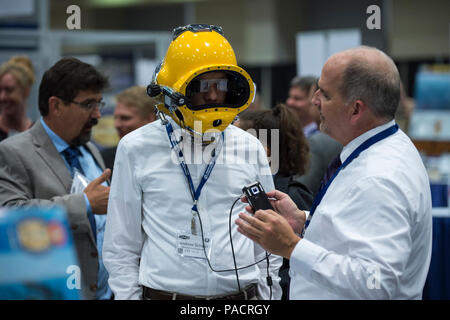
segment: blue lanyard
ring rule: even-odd
[[[195,189],[190,172],[184,160],[183,154],[177,142],[174,138],[173,127],[169,122],[166,126],[166,130],[172,147],[176,151],[180,161],[180,165],[187,179],[193,200],[193,205],[192,210],[198,214],[197,203],[201,193],[202,188],[206,183],[215,165],[218,156],[221,150],[223,144],[224,138],[224,134],[222,131],[222,138],[214,151],[214,155],[210,162],[206,168],[198,187]]]
[[[360,153],[367,149],[374,144],[384,139],[398,131],[398,125],[396,124],[382,131],[363,142],[359,147],[354,150],[346,160],[336,171],[324,187],[319,192],[315,198],[311,208],[310,213],[306,222],[302,234],[303,238],[306,229],[309,225],[311,219],[316,209],[320,203],[330,185],[339,172],[343,169],[356,158],[358,157]]]

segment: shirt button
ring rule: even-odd
[[[97,289],[97,285],[95,284],[91,284],[90,287],[91,292],[92,291],[96,291]]]
[[[72,226],[71,224],[71,229],[74,230],[76,230],[78,227],[78,225],[73,224]]]
[[[95,258],[99,257],[98,256],[97,252],[91,252],[91,257]]]

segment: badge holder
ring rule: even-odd
[[[179,231],[177,234],[177,241],[176,250],[179,255],[186,258],[191,258],[206,259],[205,251],[209,260],[210,256],[212,244],[212,239],[206,234],[203,239],[202,235],[194,235],[188,231]]]
[[[71,194],[82,193],[83,193],[85,188],[86,188],[90,181],[77,169],[75,167],[74,171],[74,175],[70,191]]]
[[[177,240],[176,249],[177,253],[183,257],[193,258],[206,259],[205,252],[208,260],[210,260],[210,256],[212,244],[212,240],[209,234],[205,234],[202,232],[197,232],[201,230],[195,220],[199,219],[198,212],[192,210],[191,231],[184,231],[180,230],[177,234]]]

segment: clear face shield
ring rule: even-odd
[[[186,88],[187,106],[190,110],[197,111],[212,108],[238,108],[245,104],[249,98],[250,94],[250,88],[247,79],[243,76],[236,72],[224,71],[215,71],[202,74],[193,79]]]

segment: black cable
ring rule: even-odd
[[[240,292],[240,285],[239,281],[238,270],[242,270],[251,267],[260,263],[265,260],[267,260],[267,277],[266,279],[269,286],[270,292],[270,301],[272,297],[272,280],[270,276],[269,269],[269,257],[272,255],[266,251],[266,254],[264,258],[256,262],[246,266],[238,268],[235,257],[234,249],[231,232],[231,221],[232,211],[237,201],[241,199],[239,196],[233,203],[230,210],[229,217],[229,229],[230,243],[231,245],[234,264],[234,269],[215,270],[212,266],[207,254],[205,245],[203,228],[201,219],[200,214],[197,214],[199,220],[202,238],[203,249],[209,268],[214,272],[230,272],[235,271],[239,290]]]
[[[233,208],[236,203],[240,198],[239,196],[234,202],[230,210],[229,219],[229,233],[230,241],[232,252],[233,259],[234,263],[236,276],[238,286],[238,290],[240,293],[241,289],[239,279],[239,278],[235,256],[234,248],[233,243],[231,229],[231,218],[232,214],[231,213]]]
[[[272,283],[273,285],[272,279],[269,272],[269,255],[266,250],[267,269],[267,278],[266,278],[268,286],[269,286],[270,293],[269,300],[273,299],[272,298]]]
[[[202,240],[204,252],[206,258],[209,266],[212,271],[215,272],[228,272],[235,271],[235,269],[216,270],[212,267],[210,262],[206,253],[206,246],[205,246],[203,230],[202,223],[201,219],[200,214],[198,214],[200,225],[202,236]],[[260,263],[265,260],[266,260],[266,257],[265,257],[260,260],[256,262],[246,266],[237,268],[237,270],[242,270],[253,266]],[[271,254],[272,253],[268,253],[269,257]]]

